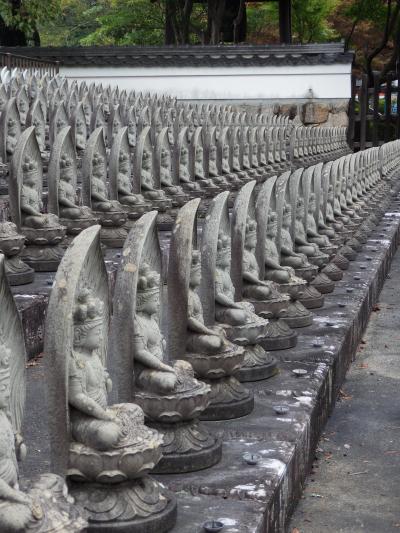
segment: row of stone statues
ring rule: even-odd
[[[230,204],[241,185],[254,179],[260,184],[272,175],[302,163],[306,165],[347,152],[344,129],[295,127],[287,118],[240,113],[229,106],[185,106],[170,98],[121,92],[100,86],[72,83],[60,77],[49,78],[3,69],[1,88],[0,144],[3,163],[2,215],[4,222],[0,224],[0,249],[7,257],[6,268],[11,284],[31,283],[35,271],[55,271],[67,243],[83,229],[98,222],[102,225],[101,241],[109,247],[121,247],[133,221],[152,208],[158,210],[158,227],[171,228],[177,209],[190,198],[201,197],[203,213],[212,197],[225,189],[231,193]]]
[[[230,213],[228,191],[221,191],[210,203],[205,217],[199,216],[200,198],[192,199],[178,210],[170,240],[166,291],[162,289],[163,261],[158,240],[157,211],[148,211],[132,224],[124,244],[111,306],[109,282],[101,246],[102,225],[90,225],[76,236],[62,257],[51,292],[45,331],[45,357],[49,394],[52,475],[47,475],[22,494],[18,487],[17,454],[25,454],[20,424],[23,415],[25,351],[20,322],[5,274],[2,256],[0,274],[1,433],[0,462],[0,530],[5,531],[81,531],[89,522],[89,531],[111,530],[127,532],[169,531],[176,520],[176,498],[149,475],[151,471],[165,473],[192,471],[213,466],[221,457],[221,439],[198,421],[238,418],[253,410],[253,395],[242,383],[271,378],[277,365],[269,351],[293,340],[286,328],[294,316],[286,310],[303,302],[310,308],[323,303],[313,283],[325,268],[331,283],[354,257],[385,209],[390,191],[390,178],[400,163],[399,140],[343,158],[272,177],[261,184],[251,180],[239,190]],[[117,404],[110,404],[108,398],[113,386]],[[328,269],[332,256],[341,267]],[[74,504],[63,488],[66,478]],[[165,331],[161,326],[161,315],[167,316]],[[27,171],[36,170],[22,157]]]

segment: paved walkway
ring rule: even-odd
[[[400,250],[394,258],[390,275],[386,282],[378,304],[371,316],[368,328],[359,347],[356,359],[349,372],[340,397],[320,442],[312,472],[309,476],[302,500],[294,514],[288,532],[293,533],[400,533]]]

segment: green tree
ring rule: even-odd
[[[59,0],[46,0],[46,9],[43,9],[43,0],[0,0],[0,45],[5,46],[25,46],[29,44],[40,45],[40,37],[38,27],[42,21],[51,19],[55,14],[59,5]]]
[[[340,36],[336,33],[328,19],[338,4],[338,0],[292,0],[292,21],[294,37],[301,43],[310,43],[314,42],[329,41]]]

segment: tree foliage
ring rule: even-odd
[[[0,45],[19,45],[40,44],[49,46],[96,45],[141,45],[184,44],[235,42],[243,40],[247,27],[247,42],[260,44],[279,42],[278,2],[262,3],[240,0],[120,0],[0,0]],[[293,41],[303,43],[344,39],[346,46],[356,49],[356,64],[360,70],[367,72],[371,81],[375,68],[385,72],[396,67],[400,54],[400,0],[292,0]]]
[[[17,45],[40,44],[38,26],[41,22],[48,21],[55,15],[58,6],[59,0],[46,0],[46,9],[43,9],[43,0],[0,0],[0,45]]]

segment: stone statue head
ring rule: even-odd
[[[255,250],[257,242],[257,225],[256,221],[249,216],[247,216],[245,232],[245,247],[253,251]]]
[[[231,256],[231,247],[230,240],[229,236],[222,232],[219,232],[217,246],[217,254],[216,263],[218,267],[225,269],[230,268]]]
[[[103,320],[104,302],[92,295],[89,289],[82,289],[78,295],[75,306],[73,317],[74,338],[73,342],[74,348],[80,348],[92,352],[96,350],[101,346],[103,339]]]
[[[222,152],[222,156],[225,160],[226,159],[229,157],[229,146],[228,144],[224,144],[223,147]]]
[[[23,183],[28,186],[33,187],[37,184],[38,170],[38,165],[36,161],[32,158],[28,156],[25,156],[23,166],[22,164],[23,179]]]
[[[140,268],[137,284],[137,302],[136,304],[138,312],[142,312],[150,316],[158,314],[160,305],[160,278],[159,273],[151,269],[149,263],[143,263]]]
[[[60,179],[65,180],[63,181],[71,182],[73,179],[74,170],[73,163],[72,159],[66,154],[62,154],[60,160]]]
[[[240,152],[240,148],[239,143],[235,143],[233,149],[233,154],[235,158],[239,157]]]
[[[11,353],[10,351],[0,339],[0,410],[9,410],[10,392],[10,367]]]
[[[190,274],[190,287],[194,290],[201,285],[201,259],[200,254],[198,250],[193,250],[192,253],[191,265]]]
[[[329,202],[333,202],[334,200],[334,193],[333,186],[334,185],[330,184],[328,189],[328,193],[327,197]]]

